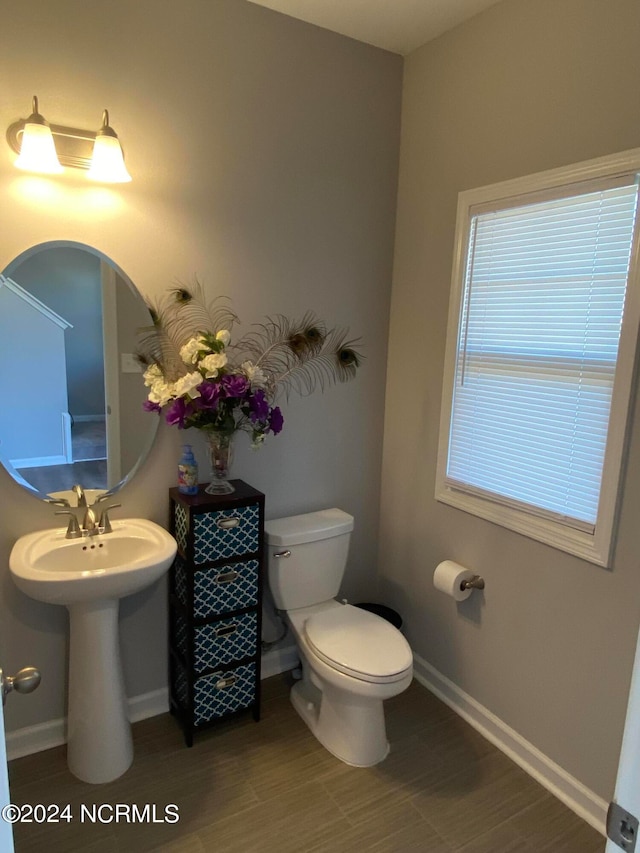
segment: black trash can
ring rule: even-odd
[[[389,622],[398,629],[402,628],[403,621],[399,613],[388,607],[383,605],[372,603],[360,603],[353,605],[373,613],[379,616]]]

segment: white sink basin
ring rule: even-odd
[[[34,532],[21,537],[13,547],[10,557],[10,568],[17,586],[30,597],[43,602],[66,605],[78,602],[108,598],[121,598],[145,588],[164,574],[172,563],[176,552],[176,543],[172,536],[160,526],[146,519],[112,520],[112,532],[80,539],[65,539],[65,528]]]
[[[80,780],[92,783],[106,783],[118,778],[127,770],[133,759],[133,748],[119,647],[118,617],[119,599],[149,586],[166,572],[173,561],[177,548],[175,539],[161,527],[146,519],[111,520],[112,532],[78,539],[65,539],[66,528],[34,532],[21,537],[13,547],[9,559],[10,569],[16,585],[30,597],[43,602],[67,606],[70,618],[67,760],[69,768]]]

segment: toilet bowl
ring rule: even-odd
[[[377,616],[334,600],[287,613],[301,658],[304,677],[292,689],[291,700],[297,711],[323,746],[345,763],[355,766],[372,766],[383,760],[389,752],[385,723],[383,701],[405,690],[412,681],[412,657],[410,648],[398,630]]]
[[[283,610],[297,644],[302,666],[302,678],[290,691],[293,706],[322,745],[343,762],[355,766],[371,766],[383,761],[389,750],[385,726],[383,701],[404,691],[411,684],[413,669],[411,649],[402,634],[391,624],[375,614],[335,600],[346,563],[353,518],[340,510],[333,509],[266,522],[270,587],[277,607]]]

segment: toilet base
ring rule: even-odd
[[[359,767],[371,767],[383,761],[389,753],[384,714],[384,701],[399,694],[409,687],[413,676],[413,668],[411,664],[390,681],[369,681],[341,671],[316,654],[306,639],[305,626],[307,619],[316,614],[344,606],[332,600],[305,608],[287,612],[286,616],[297,644],[302,670],[302,679],[291,688],[290,698],[294,707],[318,741],[334,756],[348,765]]]
[[[321,692],[306,676],[291,688],[290,699],[295,709],[319,742],[338,759],[349,765],[357,767],[368,767],[376,765],[386,758],[390,749],[386,734],[383,704],[381,700],[350,695],[327,684]]]

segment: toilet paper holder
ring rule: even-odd
[[[485,582],[483,578],[479,575],[475,575],[469,579],[465,580],[460,583],[460,589],[463,590],[472,589],[476,589],[483,590],[485,587]]]

